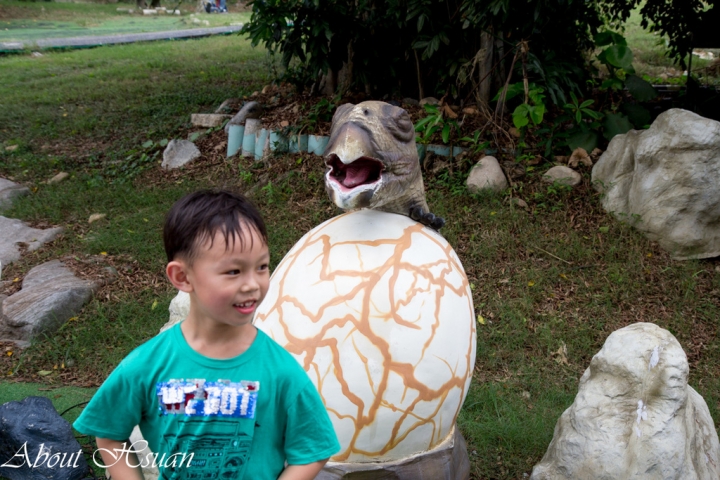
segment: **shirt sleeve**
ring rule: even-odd
[[[295,401],[289,408],[285,433],[285,455],[289,465],[304,465],[329,458],[340,450],[340,445],[338,441],[331,422],[324,405],[314,385],[309,380],[306,385],[299,393]]]
[[[142,416],[142,387],[139,383],[138,375],[132,375],[132,368],[125,362],[121,362],[101,386],[90,401],[73,425],[76,430],[84,434],[119,441],[123,441],[128,439],[135,425],[139,423]]]

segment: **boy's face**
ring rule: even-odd
[[[197,247],[197,254],[191,266],[187,267],[187,280],[191,287],[191,314],[195,315],[199,321],[236,326],[250,324],[256,309],[266,295],[269,284],[269,250],[263,240],[253,228],[244,225],[242,230],[243,240],[237,237],[227,245],[221,232],[216,232],[211,243],[209,239]]]

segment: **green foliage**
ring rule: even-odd
[[[466,136],[460,139],[460,141],[468,143],[468,149],[471,154],[476,154],[483,153],[491,144],[487,141],[481,141],[480,137],[481,133],[478,129],[473,133],[472,137]]]
[[[544,102],[545,97],[542,93],[544,89],[531,84],[528,94],[528,101],[517,106],[513,112],[512,116],[515,127],[521,129],[525,127],[532,121],[533,125],[536,126],[542,122],[546,109]]]
[[[319,122],[328,122],[332,120],[332,117],[337,105],[339,98],[333,99],[322,98],[322,99],[310,108],[301,123],[301,130],[313,132]]]
[[[594,2],[577,2],[562,0],[532,0],[520,3],[507,0],[450,0],[444,3],[425,0],[388,0],[380,8],[371,0],[307,0],[296,2],[277,0],[253,0],[251,21],[244,28],[254,45],[263,44],[271,51],[280,55],[286,69],[285,77],[299,86],[319,85],[318,73],[338,72],[344,64],[350,67],[350,85],[378,95],[389,93],[416,96],[418,83],[423,83],[427,93],[460,95],[471,86],[458,86],[457,75],[470,64],[481,48],[480,41],[483,32],[490,32],[496,39],[496,47],[512,51],[522,42],[531,45],[527,68],[533,80],[547,89],[553,102],[566,101],[565,92],[584,84],[583,52],[592,47],[592,35],[603,22],[601,7]],[[508,69],[510,59],[506,59],[497,69]]]
[[[668,37],[668,55],[685,68],[685,59],[691,52],[693,45],[693,36],[690,32],[699,33],[702,18],[708,6],[714,3],[700,0],[603,0],[608,20],[616,22],[627,20],[633,10],[640,6],[641,24],[644,28],[649,29],[664,37]],[[620,47],[613,50],[622,50]]]
[[[449,144],[452,133],[460,131],[456,120],[445,117],[443,111],[436,105],[425,104],[424,107],[427,113],[426,117],[419,120],[415,126],[415,132],[422,132],[416,139],[417,143],[428,144],[438,131],[444,144]]]

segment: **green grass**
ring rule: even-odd
[[[667,39],[642,28],[639,8],[636,8],[631,14],[625,25],[624,35],[634,54],[634,67],[639,75],[649,77],[652,83],[663,84],[674,84],[685,85],[685,77],[682,69],[666,56],[667,48]],[[713,60],[704,60],[694,55],[692,60],[693,72],[698,73],[711,64]],[[703,75],[703,80],[716,85],[719,81],[717,73],[712,75]],[[720,54],[720,49],[703,49],[714,53],[716,59]]]
[[[182,15],[167,15],[145,16],[132,4],[122,4],[31,2],[12,0],[0,0],[0,36],[0,42],[27,41],[50,38],[149,32],[234,25],[247,22],[250,17],[250,12],[233,12],[226,14],[207,14],[203,12],[195,14],[194,5],[182,4],[180,8]],[[116,8],[132,8],[136,13],[118,12]],[[171,9],[175,2],[164,2],[164,7]]]
[[[63,418],[71,423],[78,417],[81,410],[78,404],[89,401],[97,388],[82,388],[70,386],[56,386],[50,387],[41,383],[17,383],[4,381],[0,381],[0,405],[12,401],[19,401],[29,396],[42,396],[51,399],[55,408],[60,414],[64,413]]]
[[[60,331],[1,361],[0,377],[38,379],[47,384],[98,382],[132,349],[155,334],[168,317],[167,307],[175,293],[163,279],[164,264],[160,233],[163,216],[172,202],[185,193],[201,187],[226,185],[246,188],[268,175],[271,185],[256,191],[255,198],[267,220],[274,266],[307,230],[338,213],[323,193],[321,160],[314,156],[283,156],[265,164],[239,159],[210,158],[180,173],[159,173],[157,148],[142,149],[142,142],[187,136],[190,113],[214,110],[224,99],[248,94],[268,82],[269,69],[265,54],[238,37],[216,37],[184,42],[162,42],[50,53],[40,58],[17,56],[0,58],[0,176],[22,182],[35,190],[3,214],[37,223],[66,226],[64,237],[3,270],[3,278],[21,278],[30,268],[50,258],[96,256],[104,252],[121,276]],[[459,420],[471,454],[473,478],[522,478],[544,454],[559,415],[572,403],[583,371],[612,331],[638,321],[654,322],[674,333],[689,356],[691,385],[705,398],[717,425],[720,405],[720,351],[717,340],[720,312],[718,261],[673,262],[658,246],[604,213],[585,173],[585,187],[571,191],[543,186],[533,173],[518,183],[515,194],[530,203],[530,213],[514,208],[502,197],[468,195],[460,175],[425,176],[428,200],[434,212],[448,219],[443,233],[459,254],[472,284],[476,310],[480,316],[475,377]],[[6,398],[18,399],[25,395],[23,384],[4,383],[0,387]],[[72,177],[57,186],[42,182],[63,169]],[[87,225],[90,213],[107,213],[106,221]],[[219,143],[223,135],[210,132],[206,147]],[[555,351],[567,346],[567,364]],[[54,372],[44,378],[36,375],[41,369]],[[287,170],[298,171],[283,180],[279,177]],[[4,151],[7,145],[20,145],[14,152]],[[142,152],[151,158],[140,161]]]

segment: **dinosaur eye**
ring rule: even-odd
[[[404,142],[409,142],[414,138],[415,134],[413,125],[409,115],[404,109],[387,104],[382,106],[383,114],[382,123],[395,138]]]

